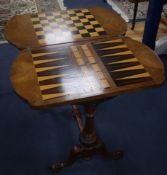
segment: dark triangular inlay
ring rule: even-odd
[[[70,60],[68,59],[60,59],[62,60],[57,60],[49,62],[37,64],[36,63],[35,68],[51,67],[54,66],[60,66],[72,64]]]
[[[117,46],[125,44],[122,42],[115,42],[113,43],[99,43],[92,45],[95,47],[93,48],[99,49],[103,49],[104,48]]]
[[[101,56],[109,54],[121,53],[122,52],[129,51],[129,49],[127,48],[118,48],[116,49],[101,50],[96,50],[97,53]]]
[[[37,75],[38,77],[45,76],[57,75],[62,74],[76,74],[79,72],[72,66],[65,66],[67,67],[56,68],[51,70],[47,70],[39,72],[37,72]]]
[[[130,62],[124,63],[110,64],[104,65],[107,67],[108,71],[111,71],[112,73],[112,71],[121,69],[135,66],[140,65],[140,63],[136,61],[137,62]]]
[[[60,93],[64,93],[64,90],[62,86],[59,86],[57,87],[44,90],[41,91],[42,95],[46,95]]]
[[[133,54],[128,54],[130,55],[126,55],[114,56],[106,56],[101,58],[102,62],[105,64],[119,61],[122,61],[135,58]]]
[[[35,61],[42,60],[53,59],[56,58],[54,59],[58,58],[56,59],[61,58],[68,59],[67,54],[63,53],[57,53],[49,54],[49,53],[46,55],[44,55],[33,57],[34,62]]]
[[[146,70],[144,69],[137,69],[135,70],[128,70],[124,71],[110,72],[110,76],[111,75],[113,79],[117,79],[126,77],[140,74],[146,73]]]
[[[131,85],[129,84],[141,83],[147,81],[152,81],[152,78],[150,77],[144,77],[140,78],[135,78],[120,80],[115,80],[115,82],[117,85],[118,86]]]

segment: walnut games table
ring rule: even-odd
[[[59,12],[54,14],[54,18],[51,14],[24,15],[15,17],[9,21],[6,27],[6,36],[8,40],[19,48],[23,48],[18,56],[14,61],[11,68],[11,79],[13,87],[17,94],[23,98],[31,106],[39,109],[41,108],[52,107],[71,104],[80,130],[79,144],[73,147],[68,159],[63,162],[54,164],[50,167],[53,172],[58,171],[74,163],[79,155],[87,159],[91,158],[95,153],[99,153],[108,158],[118,159],[123,156],[123,151],[116,151],[112,153],[108,152],[105,145],[96,134],[94,126],[94,121],[96,104],[124,93],[132,92],[146,89],[151,87],[158,86],[164,82],[164,70],[163,65],[157,55],[146,46],[127,37],[121,36],[126,33],[126,24],[119,16],[112,12],[99,8],[94,8],[90,9],[79,9]],[[77,105],[83,105],[86,112],[86,119],[84,127],[81,122],[80,115]],[[15,23],[17,25],[12,30]],[[64,33],[63,37],[59,35]],[[116,35],[120,37],[112,37]],[[16,35],[13,34],[17,31]]]

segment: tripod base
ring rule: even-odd
[[[104,144],[100,142],[97,142],[96,145],[90,146],[92,147],[87,147],[81,144],[74,146],[74,147],[71,152],[67,160],[63,162],[53,164],[50,168],[52,172],[58,172],[63,169],[73,164],[77,159],[77,158],[81,157],[85,159],[86,160],[90,160],[93,155],[96,154],[100,154],[106,159],[111,159],[118,160],[122,158],[123,158],[123,152],[121,151],[117,151],[110,153],[107,150]]]
[[[123,158],[123,152],[121,151],[116,151],[112,153],[109,153],[107,150],[105,145],[97,136],[94,129],[94,125],[95,107],[92,105],[86,105],[85,108],[87,115],[85,125],[85,127],[81,127],[81,120],[77,119],[78,122],[81,129],[82,129],[80,135],[79,139],[81,143],[73,147],[68,158],[68,159],[63,162],[53,164],[50,168],[52,172],[58,172],[64,168],[69,166],[73,164],[79,157],[83,158],[87,160],[91,159],[92,156],[96,154],[100,154],[105,158],[109,159],[110,158],[116,160]],[[73,106],[73,111],[75,114],[76,118],[80,117],[80,114],[76,107],[77,106]]]

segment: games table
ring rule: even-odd
[[[95,109],[97,104],[108,99],[111,99],[116,96],[125,93],[141,90],[162,84],[164,80],[164,70],[163,65],[157,55],[144,45],[127,37],[122,36],[116,37],[112,36],[116,34],[111,35],[112,29],[108,35],[109,30],[102,25],[96,19],[91,20],[98,24],[99,31],[102,31],[102,35],[94,36],[83,36],[79,39],[69,38],[65,41],[60,39],[60,43],[55,37],[52,41],[44,39],[44,41],[49,41],[48,45],[44,42],[39,42],[38,34],[35,34],[35,30],[30,30],[34,32],[28,39],[25,33],[21,41],[17,36],[10,38],[13,34],[9,34],[12,30],[9,31],[11,23],[14,19],[7,24],[6,31],[6,35],[10,42],[21,48],[27,46],[27,48],[21,50],[19,55],[14,61],[11,68],[11,79],[13,87],[17,94],[23,98],[31,106],[38,109],[63,105],[72,105],[75,118],[80,129],[79,144],[73,147],[68,159],[63,162],[54,164],[50,167],[53,172],[58,171],[74,163],[74,162],[80,155],[86,159],[90,158],[96,153],[101,153],[104,157],[116,159],[122,158],[124,152],[120,151],[116,151],[112,153],[108,152],[105,145],[97,135],[94,126]],[[86,116],[85,126],[83,126],[81,122],[79,109],[77,109],[77,105],[81,105],[85,108]],[[89,10],[85,9],[83,13],[85,13],[92,19],[92,17]],[[18,20],[28,16],[17,16],[18,28],[20,24]],[[64,14],[76,12],[74,9],[73,12],[62,12]],[[126,30],[122,30],[118,35],[123,34]],[[84,9],[78,10],[76,11],[80,13]],[[112,23],[107,25],[113,26],[115,24]]]

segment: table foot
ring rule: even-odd
[[[118,160],[123,158],[124,156],[124,155],[123,151],[119,150],[117,151],[115,151],[111,153],[111,158],[114,160]]]
[[[73,164],[78,157],[83,154],[84,151],[82,145],[76,145],[71,151],[69,156],[68,159],[63,162],[56,163],[51,166],[50,168],[52,172],[58,172],[66,167],[67,167]]]

